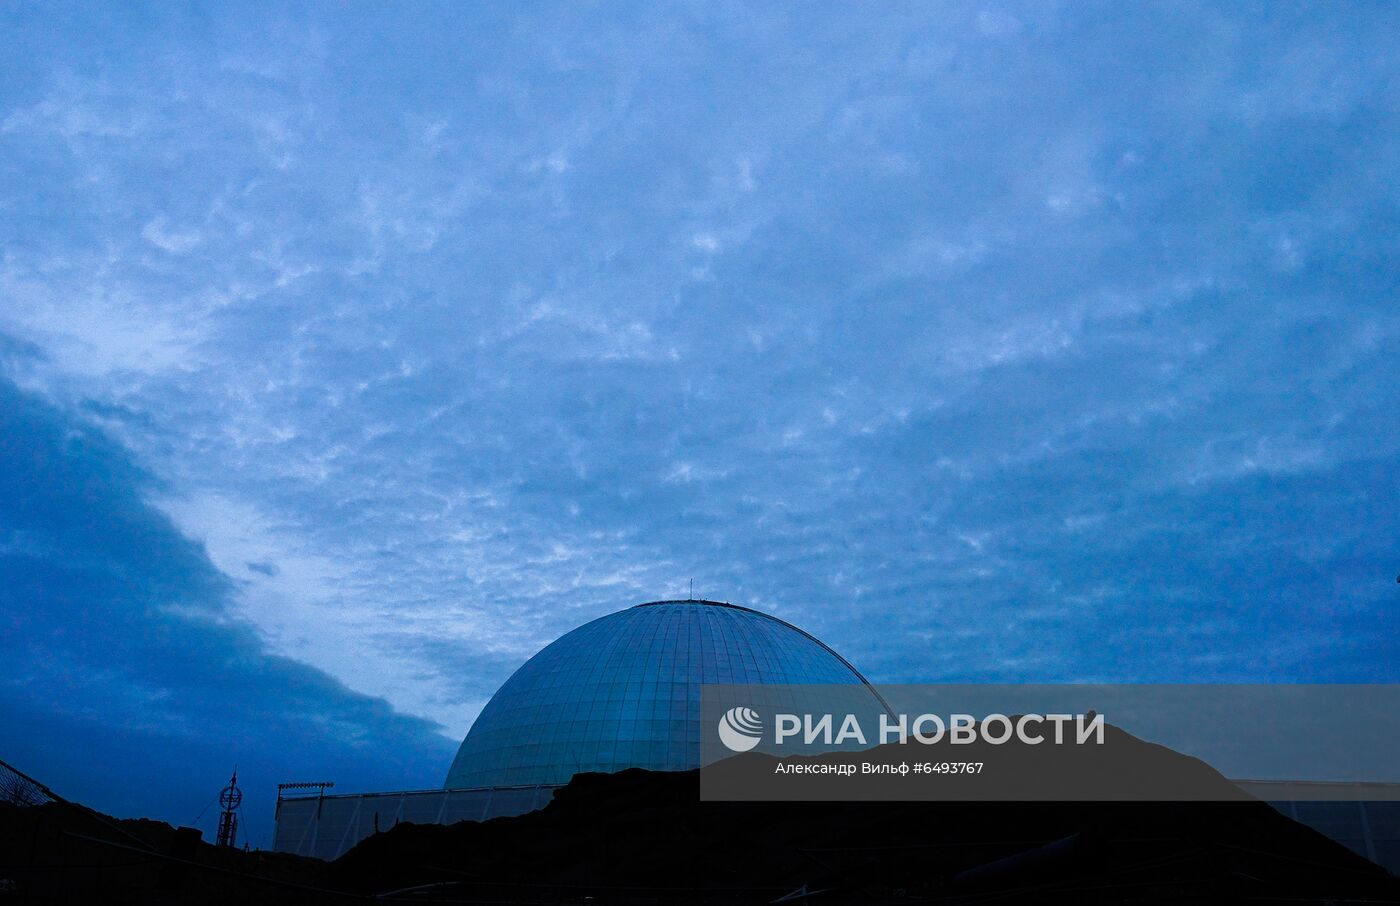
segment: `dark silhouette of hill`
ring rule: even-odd
[[[402,825],[364,841],[331,866],[326,882],[362,892],[406,891],[402,896],[533,902],[700,903],[771,902],[787,895],[812,903],[993,902],[1400,902],[1400,882],[1372,863],[1251,798],[1207,765],[1110,728],[1110,744],[1095,750],[1042,748],[998,751],[1003,775],[950,790],[955,799],[1025,794],[1027,783],[1058,783],[1061,800],[1130,794],[1146,782],[1201,802],[1079,802],[700,802],[700,772],[660,773],[639,770],[576,776],[545,809],[523,816],[447,826]],[[885,746],[871,752],[785,759],[790,762],[938,760],[945,752],[938,746]],[[778,759],[750,753],[706,769],[736,782],[771,778]],[[828,790],[826,777],[809,777],[803,794]],[[959,761],[983,754],[976,746],[961,746]],[[945,777],[925,777],[921,784],[942,783]]]
[[[516,817],[447,826],[402,824],[366,840],[335,862],[212,847],[188,830],[146,820],[117,821],[60,801],[26,807],[0,805],[0,903],[305,904],[360,902],[670,904],[790,902],[820,904],[1047,902],[1098,903],[1400,903],[1400,882],[1371,862],[1237,791],[1208,765],[1114,731],[1111,744],[1098,751],[1074,749],[998,753],[1003,779],[944,793],[1015,795],[1023,782],[1063,782],[1060,794],[1090,798],[1136,790],[1144,778],[1162,778],[1204,801],[1189,802],[701,802],[701,772],[658,773],[639,770],[576,776],[544,810]],[[777,759],[751,753],[708,769],[707,778],[770,778]],[[869,752],[790,761],[939,759],[941,749],[892,746]],[[961,761],[978,754],[974,747],[959,747]]]
[[[318,893],[315,888],[326,864],[286,854],[216,847],[200,840],[198,831],[146,819],[116,819],[62,801],[22,807],[0,801],[0,904],[117,904],[196,903],[220,906],[345,903],[344,894]]]

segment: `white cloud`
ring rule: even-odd
[[[459,729],[508,671],[552,637],[600,613],[676,590],[691,573],[717,597],[771,604],[886,676],[943,668],[915,643],[885,654],[862,621],[886,613],[914,640],[960,622],[973,639],[1026,606],[1053,616],[1056,597],[1091,599],[1106,587],[1084,563],[1109,556],[1099,513],[1161,539],[1193,497],[1238,478],[1324,474],[1338,462],[1393,454],[1372,419],[1394,377],[1385,353],[1400,329],[1381,295],[1394,140],[1376,125],[1386,100],[1350,76],[1394,70],[1375,38],[1322,29],[1285,36],[1258,34],[1237,10],[1209,27],[1151,28],[1166,11],[1143,8],[1087,18],[1071,8],[970,8],[854,16],[766,11],[742,30],[705,16],[687,25],[604,22],[581,10],[515,11],[509,30],[481,37],[431,13],[398,24],[435,79],[386,104],[397,62],[353,38],[366,8],[309,9],[283,34],[238,32],[161,57],[148,81],[114,57],[104,80],[62,79],[2,115],[18,177],[0,186],[0,208],[14,224],[0,266],[0,327],[41,350],[51,390],[95,410],[171,489],[165,507],[239,585],[241,605],[279,650]],[[1321,59],[1336,82],[1286,69],[1309,90],[1293,104],[1273,62],[1247,87],[1237,56],[1253,44],[1262,60]],[[962,658],[966,673],[1031,662],[1032,639],[1001,630],[1006,648]],[[1112,50],[1130,36],[1155,53],[1150,71]],[[1105,598],[1146,623],[1176,622],[1108,590]],[[1336,112],[1355,113],[1349,150],[1333,142]],[[1137,558],[1165,571],[1149,538]],[[1302,528],[1270,527],[1286,548]]]
[[[167,252],[178,254],[188,251],[199,245],[201,238],[200,231],[193,229],[177,230],[171,229],[165,217],[158,217],[146,224],[140,235],[152,244]]]

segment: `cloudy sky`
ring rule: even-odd
[[[1400,9],[1390,4],[952,4],[304,5],[289,8],[5,4],[0,10],[0,649],[0,756],[94,806],[188,823],[239,762],[261,842],[276,780],[334,778],[342,790],[434,786],[480,706],[519,663],[555,636],[599,614],[687,592],[765,609],[814,631],[878,681],[1399,681],[1400,386]]]

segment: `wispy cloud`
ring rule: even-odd
[[[820,634],[877,679],[1395,679],[1393,509],[1385,506],[1400,447],[1387,406],[1395,386],[1398,123],[1394,11],[1372,6],[1313,10],[1305,29],[1284,9],[949,4],[874,12],[800,7],[487,10],[299,9],[268,20],[220,9],[197,21],[167,10],[136,23],[93,8],[56,24],[38,11],[8,10],[11,56],[0,97],[0,322],[14,407],[111,438],[105,459],[143,471],[141,510],[199,569],[167,580],[181,601],[213,601],[260,658],[319,675],[460,735],[499,682],[543,643],[594,615],[686,590],[770,609]],[[30,661],[33,684],[109,670],[83,687],[198,729],[205,715],[159,699],[166,680],[71,652],[41,633]],[[10,536],[5,551],[85,550],[76,523]],[[338,716],[318,726],[330,739],[364,735]]]
[[[270,651],[259,628],[235,612],[235,584],[145,500],[153,481],[123,451],[93,429],[3,382],[0,388],[0,601],[4,611],[6,667],[0,702],[9,730],[6,757],[44,777],[53,787],[108,808],[139,809],[182,822],[190,821],[200,799],[234,763],[264,791],[291,772],[336,772],[352,785],[434,781],[431,762],[451,751],[435,724],[395,712],[387,702],[353,692],[327,674]],[[252,816],[265,821],[268,802],[249,803]],[[92,751],[102,750],[103,770],[92,770]]]

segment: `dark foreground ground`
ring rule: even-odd
[[[1400,903],[1400,881],[1326,838],[1257,802],[1171,804],[699,803],[697,773],[662,774],[634,770],[615,775],[580,775],[545,810],[525,816],[449,826],[402,825],[367,840],[333,864],[276,854],[222,850],[183,837],[167,825],[146,821],[107,822],[59,803],[23,808],[0,806],[0,880],[0,903],[180,903],[247,904],[393,902],[658,904],[677,903],[1175,903],[1179,902]]]

